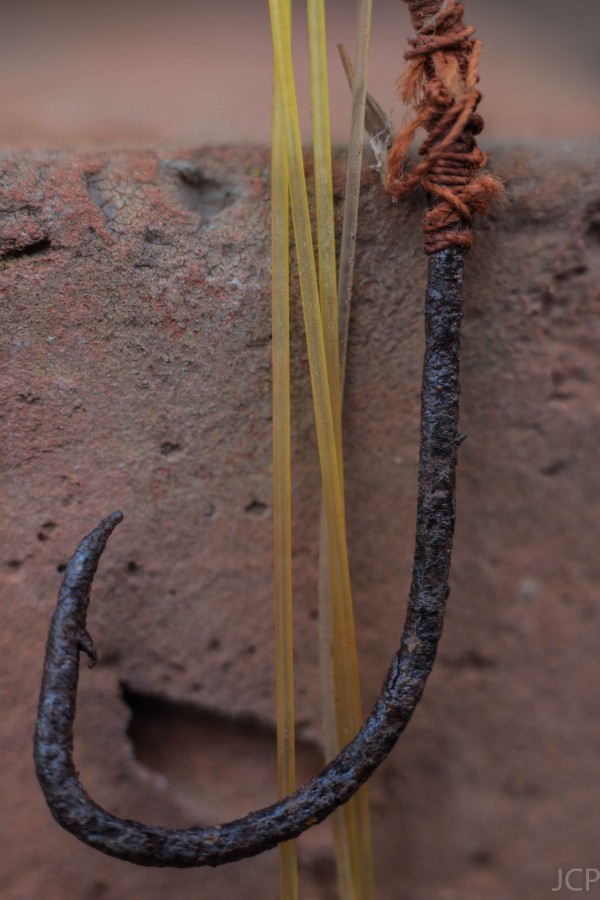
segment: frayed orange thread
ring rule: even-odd
[[[475,28],[463,24],[463,5],[457,0],[406,0],[417,35],[409,40],[410,49],[404,53],[409,65],[399,84],[402,100],[415,110],[415,116],[395,137],[387,159],[388,172],[385,184],[386,190],[396,198],[404,197],[420,183],[428,193],[432,201],[423,224],[426,253],[433,253],[451,246],[471,247],[472,243],[471,226],[474,212],[487,213],[490,202],[502,195],[502,183],[492,175],[477,172],[487,164],[486,154],[478,147],[474,137],[483,129],[483,119],[476,112],[481,96],[477,86],[479,80],[477,71],[482,42],[472,39]],[[406,172],[407,155],[419,128],[423,128],[428,134],[418,151],[423,159]]]

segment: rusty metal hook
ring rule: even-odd
[[[430,255],[425,308],[426,346],[423,373],[416,544],[407,615],[399,650],[393,658],[381,692],[359,732],[315,778],[280,801],[234,821],[215,826],[167,829],[116,817],[94,802],[82,787],[73,763],[73,735],[80,650],[86,653],[92,666],[96,661],[95,647],[85,625],[93,578],[109,537],[123,517],[118,511],[104,519],[81,543],[68,564],[48,636],[34,745],[34,755],[37,775],[51,812],[58,823],[88,845],[107,854],[139,865],[180,867],[215,866],[257,854],[297,836],[349,800],[387,756],[407,724],[421,696],[434,661],[442,627],[447,595],[454,521],[456,450],[463,436],[458,434],[460,325],[462,302],[463,249],[453,246]]]

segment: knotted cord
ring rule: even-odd
[[[499,179],[480,171],[487,163],[487,156],[477,145],[475,137],[483,129],[483,120],[476,111],[481,98],[477,85],[481,42],[472,38],[475,28],[463,24],[463,4],[455,0],[406,0],[416,32],[405,55],[409,65],[399,84],[402,100],[416,111],[414,117],[395,137],[389,153],[386,188],[396,199],[405,196],[420,183],[429,194],[430,206],[423,224],[426,252],[430,254],[451,246],[471,247],[472,241],[471,223],[475,212],[486,213],[491,201],[501,195],[502,187]],[[423,128],[428,134],[419,149],[420,160],[411,170],[407,170],[407,155],[419,128]]]

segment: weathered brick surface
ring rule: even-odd
[[[82,534],[113,508],[126,512],[100,570],[89,623],[101,656],[96,671],[82,673],[76,750],[83,781],[97,799],[122,815],[173,825],[228,818],[275,799],[270,422],[270,297],[268,152],[239,148],[164,153],[7,155],[0,159],[0,287],[2,322],[3,625],[1,639],[3,856],[0,893],[7,900],[276,897],[277,853],[215,871],[147,871],[96,855],[54,825],[34,779],[31,739],[46,628],[65,560]],[[600,506],[597,288],[600,275],[600,167],[595,149],[495,149],[492,163],[507,184],[507,205],[479,224],[467,271],[464,330],[462,428],[470,434],[460,453],[456,549],[449,617],[437,667],[414,722],[371,787],[379,897],[383,900],[510,900],[547,898],[558,866],[600,867],[597,848],[600,735],[598,699],[600,618],[597,525]],[[425,270],[418,231],[422,197],[393,208],[373,173],[366,173],[361,214],[345,422],[349,532],[365,704],[373,697],[399,637],[408,585],[414,526],[422,299]],[[298,716],[303,777],[318,765],[319,723],[315,608],[319,479],[300,309],[294,307],[293,424]],[[329,831],[323,827],[299,842],[304,900],[334,898]],[[121,686],[156,701],[137,705],[130,737]]]

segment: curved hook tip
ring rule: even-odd
[[[86,608],[94,576],[100,559],[106,547],[109,538],[117,525],[124,519],[122,511],[115,511],[106,517],[90,532],[82,539],[68,563],[59,593],[59,603],[67,597],[77,597],[82,599]]]
[[[111,513],[103,519],[100,522],[93,530],[84,537],[79,546],[78,550],[84,547],[87,549],[101,545],[100,553],[102,552],[110,536],[118,524],[122,522],[124,518],[123,512],[117,510]]]
[[[118,510],[111,513],[101,521],[95,530],[102,529],[110,529],[109,533],[124,519],[124,515],[122,511]]]

